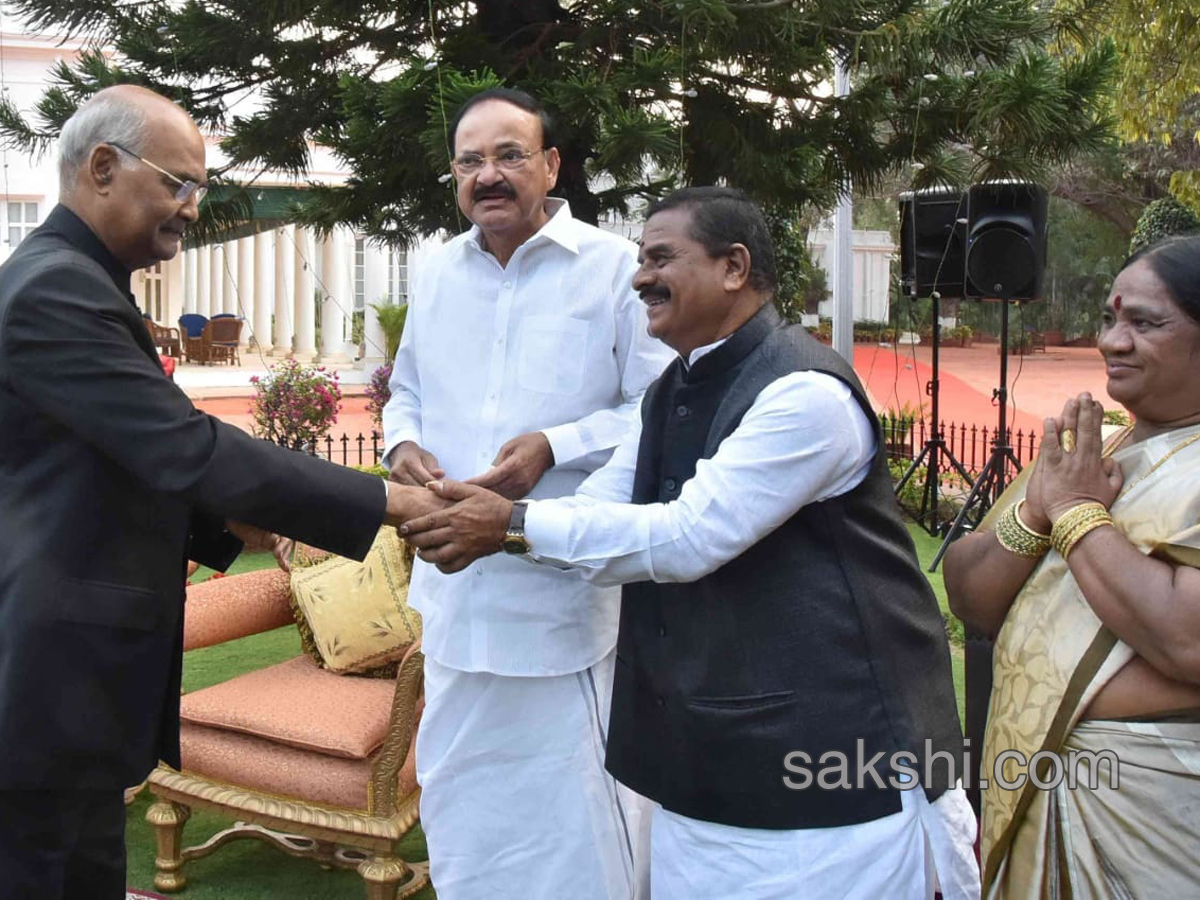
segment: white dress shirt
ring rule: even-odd
[[[530,493],[535,499],[571,495],[586,476],[604,464],[632,425],[640,397],[670,359],[668,348],[648,335],[645,308],[632,288],[637,252],[634,243],[574,220],[564,200],[549,200],[550,220],[515,252],[505,268],[482,247],[477,227],[453,239],[418,273],[390,385],[393,394],[383,413],[386,459],[400,442],[412,440],[436,456],[447,477],[461,481],[487,471],[501,446],[520,434],[542,430],[552,447],[555,463]],[[618,594],[584,582],[577,574],[529,565],[516,558],[499,555],[483,558],[461,573],[447,576],[419,560],[414,568],[409,599],[424,617],[423,651],[441,665],[464,671],[485,671],[503,675],[562,675],[591,666],[615,645]]]
[[[575,497],[530,503],[524,528],[536,562],[570,565],[595,584],[613,585],[636,581],[689,582],[703,577],[744,552],[808,504],[835,497],[856,487],[869,472],[876,450],[876,438],[869,421],[846,384],[831,375],[810,371],[788,374],[763,388],[737,428],[720,444],[712,459],[699,459],[694,476],[685,483],[678,499],[668,503],[630,504],[641,431],[641,417],[608,463],[583,483]],[[717,342],[692,352],[691,363],[721,344]]]

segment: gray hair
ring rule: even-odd
[[[85,103],[67,120],[61,132],[59,144],[59,163],[60,193],[68,195],[74,186],[79,172],[96,146],[103,143],[117,143],[133,153],[141,155],[146,139],[146,119],[144,111],[137,104],[110,95],[95,97]],[[136,162],[120,153],[122,166],[131,166]]]

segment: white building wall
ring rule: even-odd
[[[898,250],[887,231],[854,230],[852,235],[854,280],[853,305],[855,321],[887,321],[889,312],[890,263]],[[814,261],[828,274],[832,272],[830,258],[833,234],[831,230],[817,230],[810,233],[809,245]],[[831,317],[833,312],[832,300],[825,300],[819,306],[819,315]]]

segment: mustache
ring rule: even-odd
[[[639,292],[639,296],[644,303],[649,299],[669,299],[669,290],[663,286],[653,286],[646,288]]]
[[[476,202],[490,198],[496,198],[515,199],[515,191],[505,183],[501,182],[496,184],[480,186],[473,191],[472,200]]]

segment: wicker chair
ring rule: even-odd
[[[152,338],[153,342],[162,354],[174,359],[181,356],[181,339],[179,329],[171,327],[160,325],[148,317],[144,319]]]
[[[244,323],[243,319],[225,315],[212,317],[205,327],[205,337],[210,361],[227,361],[235,365],[240,365],[239,346],[241,332]]]
[[[415,734],[423,704],[422,655],[416,645],[404,657],[396,680],[336,675],[318,667],[305,655],[184,696],[181,731],[182,765],[180,772],[161,764],[149,777],[149,788],[157,799],[146,815],[157,832],[156,889],[163,891],[181,891],[188,883],[182,869],[187,861],[208,855],[233,839],[252,838],[270,843],[291,855],[314,858],[324,866],[355,868],[364,879],[368,900],[395,900],[412,896],[428,884],[428,864],[404,862],[397,846],[418,820],[419,789],[415,780]],[[185,649],[209,646],[292,623],[287,575],[277,571],[259,571],[189,586],[185,625]],[[198,847],[182,848],[183,829],[193,806],[229,815],[236,823]]]

